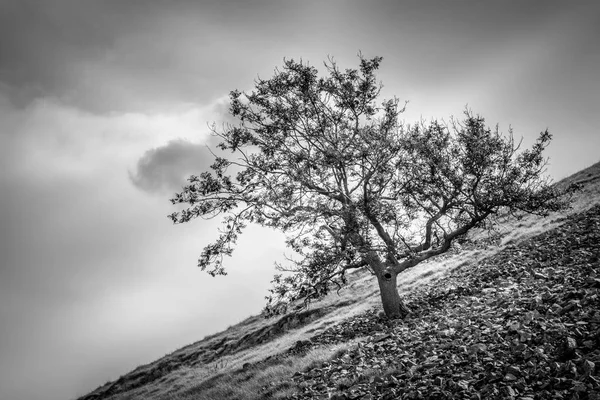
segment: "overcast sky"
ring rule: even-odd
[[[174,211],[167,199],[180,187],[186,175],[200,172],[210,163],[204,144],[209,142],[207,123],[227,119],[226,94],[233,89],[249,90],[256,77],[268,78],[285,57],[306,60],[317,67],[331,54],[343,68],[357,66],[357,53],[384,58],[379,75],[385,86],[385,95],[411,101],[404,117],[407,122],[460,115],[466,105],[506,132],[510,124],[528,145],[547,127],[553,135],[548,173],[557,180],[600,160],[600,135],[597,121],[600,108],[600,10],[594,1],[284,1],[0,0],[0,400],[54,400],[75,398],[128,371],[260,311],[277,261],[285,250],[279,234],[257,228],[247,232],[230,262],[228,277],[212,278],[194,266],[202,247],[215,234],[215,224],[201,221],[174,227],[165,216]]]

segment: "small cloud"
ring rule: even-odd
[[[149,193],[167,193],[180,191],[186,180],[192,174],[199,174],[208,169],[213,162],[213,157],[205,144],[197,144],[184,140],[172,140],[164,146],[148,150],[137,162],[136,171],[129,173],[130,180],[138,188]]]

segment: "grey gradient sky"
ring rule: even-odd
[[[165,216],[174,211],[167,199],[191,172],[201,172],[210,162],[204,143],[210,143],[207,123],[226,120],[226,94],[233,89],[250,89],[257,75],[267,79],[284,58],[305,59],[318,67],[329,54],[343,67],[356,67],[358,54],[385,57],[379,75],[385,86],[383,95],[411,101],[404,117],[407,122],[460,115],[466,105],[506,132],[510,124],[527,145],[546,127],[554,134],[548,173],[557,180],[600,160],[600,133],[596,125],[600,107],[600,8],[595,1],[282,1],[0,0],[0,400],[53,400],[74,398],[121,374],[260,311],[274,270],[273,262],[281,258],[284,244],[280,234],[252,227],[228,263],[230,276],[213,279],[195,267],[198,254],[215,232],[214,221],[172,226]]]

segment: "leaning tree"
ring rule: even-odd
[[[270,80],[257,79],[253,92],[231,91],[229,110],[238,123],[211,129],[220,139],[221,156],[216,155],[210,170],[190,177],[189,182],[171,201],[186,206],[169,216],[174,223],[185,223],[197,217],[206,219],[221,216],[223,225],[218,238],[203,249],[197,265],[213,276],[224,275],[223,256],[231,256],[236,241],[249,222],[283,231],[294,255],[287,258],[286,275],[276,275],[266,309],[273,312],[295,298],[316,299],[345,283],[345,273],[350,269],[367,268],[377,278],[384,311],[389,318],[402,317],[409,312],[398,293],[396,275],[430,258],[448,251],[454,242],[473,228],[493,223],[500,214],[519,211],[544,214],[562,207],[558,194],[542,176],[545,163],[542,153],[552,137],[543,131],[531,149],[522,152],[512,138],[486,126],[483,118],[466,111],[464,119],[447,124],[436,121],[405,126],[398,118],[404,110],[396,99],[378,102],[381,86],[375,75],[382,58],[366,59],[360,55],[360,68],[341,70],[331,59],[325,63],[326,76],[319,76],[317,69],[302,61],[286,60]]]

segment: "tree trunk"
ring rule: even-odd
[[[386,315],[389,319],[394,319],[403,318],[410,312],[409,310],[400,297],[397,288],[397,274],[389,270],[385,270],[381,274],[377,274],[377,277],[379,285],[383,308]]]

